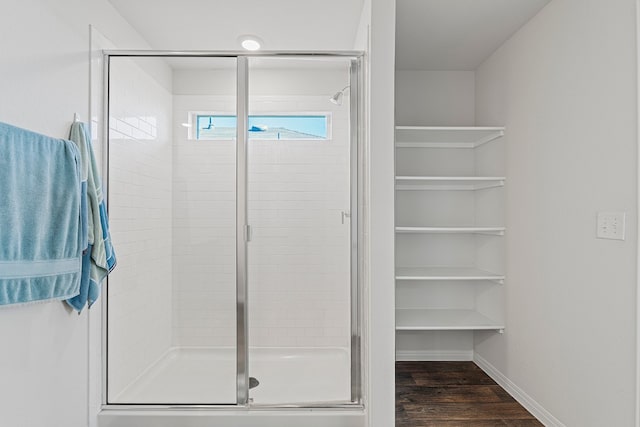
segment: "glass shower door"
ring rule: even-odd
[[[345,58],[249,58],[248,172],[248,222],[250,229],[248,248],[248,320],[250,396],[254,405],[345,403],[351,400],[351,157],[350,107],[348,86],[350,79],[350,60]],[[330,100],[335,93],[340,93],[338,104]]]
[[[360,385],[356,210],[357,109],[354,104],[359,63],[353,57],[307,56],[205,57],[200,54],[145,56],[110,56],[109,83],[108,187],[111,230],[118,254],[118,267],[108,278],[106,312],[106,404],[183,405],[261,405],[328,406],[360,402]]]
[[[107,401],[111,404],[237,404],[236,268],[236,126],[227,119],[236,115],[236,58],[188,58],[112,57],[109,76],[109,203],[112,237],[117,246],[118,266],[109,278],[107,321]]]

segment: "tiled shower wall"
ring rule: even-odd
[[[286,141],[249,141],[249,222],[253,228],[252,240],[249,244],[249,338],[251,346],[280,347],[349,347],[349,300],[350,280],[349,257],[350,239],[348,218],[342,224],[342,212],[350,210],[349,191],[349,161],[348,100],[340,108],[330,103],[326,95],[281,97],[257,96],[249,98],[251,113],[270,113],[275,103],[280,112],[332,112],[332,139],[325,141],[296,140]]]
[[[265,347],[349,347],[349,222],[341,223],[341,211],[349,211],[349,142],[348,97],[342,107],[329,103],[328,97],[344,86],[347,71],[298,71],[296,78],[304,87],[297,95],[289,75],[272,71],[262,74],[256,69],[250,82],[250,113],[331,113],[332,138],[327,141],[249,141],[249,222],[253,228],[252,240],[249,244],[249,305],[250,345]],[[194,84],[194,74],[176,72],[174,76],[174,181],[173,345],[200,346],[235,346],[235,143],[231,141],[198,141],[188,139],[188,130],[181,125],[192,111],[226,113],[235,111],[234,87],[222,94],[202,94],[197,91],[216,84]],[[287,87],[287,95],[269,94],[269,87]]]
[[[172,197],[172,146],[171,142],[172,116],[172,96],[169,87],[163,86],[147,72],[152,65],[147,62],[144,70],[134,60],[114,58],[111,65],[109,176],[109,211],[112,235],[118,259],[117,267],[110,276],[108,285],[109,299],[109,398],[113,401],[121,391],[141,374],[169,348],[171,341]]]
[[[201,100],[209,97],[175,95],[174,99],[173,198],[173,344],[181,346],[218,346],[233,347],[236,343],[236,278],[235,274],[236,232],[236,196],[235,141],[195,141],[187,139],[188,129],[180,125],[187,120],[187,111],[200,111],[209,108],[226,111],[233,111],[236,99]]]

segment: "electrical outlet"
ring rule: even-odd
[[[626,213],[622,212],[599,212],[597,215],[597,230],[596,237],[602,239],[625,240],[625,221]]]

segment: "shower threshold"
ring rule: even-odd
[[[247,411],[229,410],[212,411],[200,410],[196,411],[180,410],[103,410],[98,416],[98,427],[173,427],[177,426],[202,427],[314,427],[365,427],[366,420],[364,410],[360,408],[351,410],[307,410]]]

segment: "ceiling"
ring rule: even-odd
[[[353,49],[364,0],[109,0],[121,15],[148,41],[152,48],[164,50],[241,50],[238,37],[248,34],[256,35],[263,41],[265,50],[347,50]],[[400,70],[475,70],[484,60],[545,6],[551,0],[397,0],[396,45],[396,68]]]
[[[474,70],[531,18],[539,12],[550,0],[397,0],[396,31],[396,68],[400,70]]]
[[[241,50],[238,38],[247,34],[256,35],[264,42],[263,49],[268,50],[352,50],[357,32],[364,0],[324,0],[320,1],[302,0],[108,0],[116,9],[141,35],[154,49],[169,50]]]

